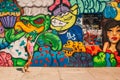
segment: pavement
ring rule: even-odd
[[[120,80],[120,68],[116,67],[102,67],[96,68],[92,67],[92,68],[71,67],[30,67],[29,70],[30,72],[23,73],[22,71],[22,67],[0,67],[0,80]]]

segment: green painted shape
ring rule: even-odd
[[[23,58],[12,58],[14,68],[15,67],[23,67],[25,64],[27,60],[21,59]]]
[[[103,52],[99,52],[98,55],[94,56],[93,59],[94,67],[105,67],[106,65],[105,57],[106,57],[105,53]]]
[[[23,39],[20,44],[20,46],[24,46],[25,45],[25,41]]]
[[[78,5],[78,13],[96,13],[103,12],[104,9],[107,4],[107,2],[110,2],[112,0],[69,0],[69,1],[71,5],[72,6],[76,4]]]
[[[110,54],[110,58],[111,66],[114,67],[117,65],[117,62],[115,58],[114,54]]]
[[[16,34],[14,29],[7,29],[5,33],[5,39],[8,40],[6,41],[10,43],[15,41],[18,40],[25,35],[25,32],[21,31],[17,31],[19,32]]]
[[[52,48],[52,50],[57,50],[58,51],[62,49],[62,43],[60,39],[57,35],[54,34],[49,32],[46,32],[39,35],[37,42],[40,42],[38,40],[40,40],[44,41],[45,46],[46,45],[50,45]]]
[[[8,49],[13,48],[13,45],[10,45],[7,47]]]
[[[45,27],[44,31],[48,30],[50,26],[50,20],[51,20],[49,15],[48,15],[38,14],[40,15],[32,16],[21,16],[20,19],[22,20],[29,21],[27,22],[38,28],[41,28],[39,27],[43,26]],[[43,23],[39,24],[35,24],[35,22],[34,21],[38,19],[43,19],[45,21]],[[24,24],[26,24],[25,22]]]
[[[34,52],[39,50],[39,45],[36,43],[34,47]]]
[[[35,41],[37,36],[38,36],[38,33],[36,31],[32,31],[32,32],[26,34],[25,37],[28,38],[30,36],[32,36],[32,41],[34,42]]]

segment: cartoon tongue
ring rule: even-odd
[[[112,37],[113,40],[117,40],[117,37]]]

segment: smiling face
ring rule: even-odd
[[[107,34],[108,37],[110,42],[116,44],[120,39],[120,26],[118,26],[108,29]]]
[[[73,26],[76,20],[77,11],[77,7],[79,6],[76,5],[72,7],[70,11],[62,12],[61,14],[54,16],[51,17],[51,27],[50,25],[51,28],[56,30],[59,31],[63,31],[68,29]]]

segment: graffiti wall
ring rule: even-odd
[[[30,62],[30,66],[45,67],[101,67],[119,67],[120,65],[120,0],[0,0],[0,66],[5,67],[21,67],[25,65],[29,59],[33,58]],[[32,45],[28,45],[28,43],[30,44]]]

